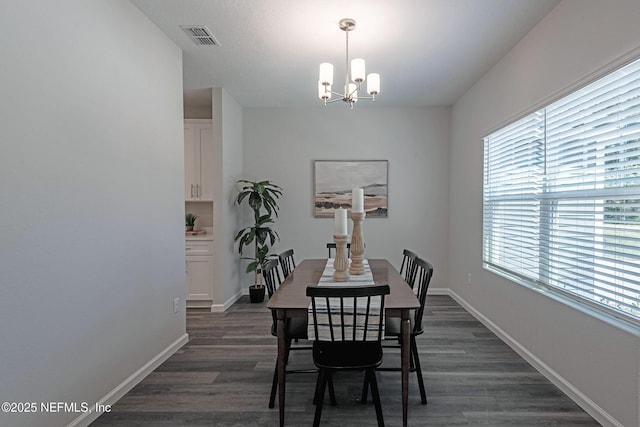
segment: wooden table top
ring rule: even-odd
[[[291,310],[302,309],[306,311],[310,303],[310,298],[306,296],[306,286],[311,285],[317,285],[325,268],[327,259],[305,259],[298,265],[268,301],[267,307],[271,309],[280,309]],[[391,293],[385,299],[386,314],[393,314],[398,310],[415,309],[419,307],[419,302],[411,289],[390,262],[385,259],[367,259],[376,284],[389,284]]]

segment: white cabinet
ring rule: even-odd
[[[190,201],[213,201],[213,151],[212,124],[211,120],[201,120],[191,119],[184,122],[184,142],[185,146],[184,150],[185,174],[185,200]]]
[[[213,268],[212,241],[208,240],[186,240],[186,255],[185,259],[186,265],[186,291],[187,307],[211,307],[213,296]]]
[[[192,212],[198,215],[199,228],[212,227],[213,214],[214,150],[211,120],[185,119],[184,126],[185,212]],[[187,237],[185,246],[186,298],[186,304],[188,308],[211,308],[213,301],[213,242],[211,234],[205,236]]]

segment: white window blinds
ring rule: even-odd
[[[485,267],[539,284],[638,321],[640,317],[640,61],[637,61],[486,137],[484,143],[483,252]]]

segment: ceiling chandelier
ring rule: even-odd
[[[349,62],[349,32],[355,29],[356,24],[354,19],[345,18],[339,21],[339,28],[346,33],[346,66],[344,90],[342,93],[332,91],[333,79],[333,65],[330,63],[321,63],[320,67],[318,85],[318,97],[323,100],[325,105],[341,100],[349,104],[350,108],[353,109],[355,103],[360,99],[370,99],[375,102],[375,96],[380,92],[380,75],[376,73],[371,73],[366,76],[367,86],[367,93],[371,96],[358,96],[361,84],[365,79],[365,61],[361,58],[357,58]],[[332,93],[340,98],[331,100]]]

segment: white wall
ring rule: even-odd
[[[452,291],[471,309],[478,310],[498,331],[558,384],[604,425],[640,426],[640,341],[637,334],[627,332],[530,289],[520,286],[482,269],[482,137],[491,129],[553,99],[587,77],[602,72],[604,68],[640,46],[640,2],[633,0],[606,2],[595,0],[564,0],[544,19],[504,58],[455,104],[452,110],[451,146],[450,253],[450,283]],[[466,285],[468,273],[472,274],[472,286]]]
[[[171,352],[185,337],[184,293],[182,69],[181,52],[127,0],[69,0],[50,2],[35,0],[3,0],[0,4],[0,189],[0,342],[0,402],[97,402],[166,350]],[[0,414],[0,424],[15,426],[62,426],[84,414],[69,412],[45,415],[38,409],[38,414]],[[178,314],[173,314],[173,298],[180,297],[183,307]]]
[[[276,253],[293,247],[297,259],[327,257],[326,243],[332,241],[333,220],[329,218],[314,218],[313,213],[313,160],[389,160],[389,218],[367,218],[363,224],[366,244],[365,258],[389,258],[399,269],[403,247],[413,249],[433,263],[435,271],[432,287],[446,287],[448,283],[448,170],[449,108],[371,108],[357,106],[352,111],[345,105],[331,105],[326,107],[302,109],[250,108],[244,109],[244,172],[247,179],[268,179],[283,187],[284,195],[280,202],[281,212],[274,226],[282,241],[273,248]],[[244,288],[253,281],[249,276],[244,283]]]
[[[222,88],[213,88],[212,93],[213,107],[214,149],[214,173],[216,178],[214,185],[214,282],[213,311],[223,311],[236,301],[241,294],[239,275],[239,261],[235,251],[233,238],[238,227],[240,212],[232,203],[237,193],[235,182],[242,177],[243,157],[243,110],[231,96]]]

